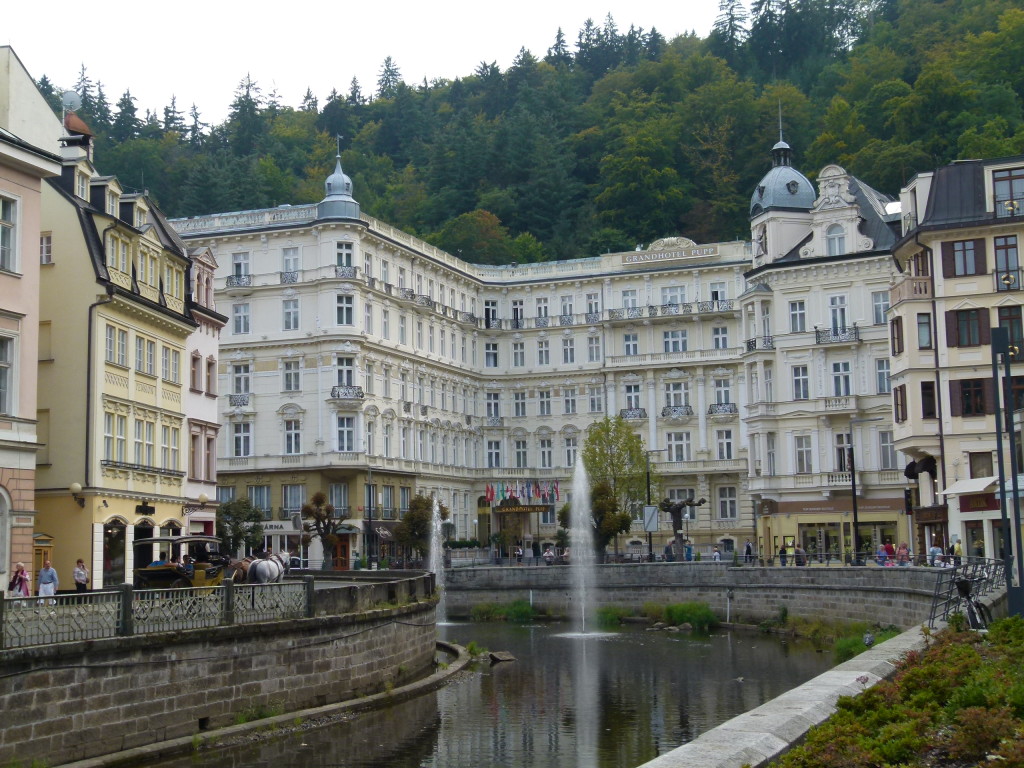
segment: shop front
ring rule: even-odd
[[[784,543],[790,556],[797,542],[807,554],[810,562],[828,563],[838,561],[846,562],[852,554],[854,545],[854,524],[851,499],[847,496],[820,500],[779,502],[771,517],[772,553],[777,555]],[[858,499],[857,532],[861,550],[870,556],[879,546],[889,542],[896,546],[907,538],[909,527],[903,509],[903,499],[895,497],[879,499]]]

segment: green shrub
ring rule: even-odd
[[[472,657],[476,657],[488,653],[487,649],[479,645],[475,641],[471,641],[467,644],[466,649],[467,653]]]
[[[605,606],[599,608],[597,612],[597,621],[599,626],[606,627],[614,627],[619,625],[622,619],[632,614],[628,609],[620,606]]]
[[[837,664],[847,661],[862,652],[865,648],[862,637],[847,636],[838,639],[833,646],[833,651],[834,659]]]
[[[653,622],[663,621],[665,606],[661,604],[652,602],[645,602],[641,609],[641,614]]]
[[[520,600],[510,604],[503,609],[504,619],[510,622],[522,624],[531,623],[536,617],[536,610],[528,601]]]
[[[491,603],[478,603],[471,608],[471,620],[475,622],[490,622],[503,620],[504,617],[498,605]]]
[[[695,629],[701,631],[706,631],[717,625],[718,621],[707,603],[691,602],[687,603],[667,605],[664,612],[666,624],[677,625],[688,623]]]

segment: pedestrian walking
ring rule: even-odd
[[[26,570],[23,562],[16,562],[14,573],[9,583],[8,588],[9,593],[12,598],[20,598],[29,597],[31,593],[30,586],[30,577]]]
[[[38,593],[40,598],[53,597],[56,593],[59,587],[59,580],[57,572],[52,566],[50,560],[46,560],[38,575]],[[51,599],[49,604],[53,605],[57,603],[55,600]],[[43,605],[44,599],[40,599],[39,603]]]
[[[749,563],[753,561],[753,552],[751,540],[747,539],[744,548],[744,562]]]
[[[780,565],[784,568],[787,564],[787,552],[786,545],[782,544],[780,547],[779,552]]]

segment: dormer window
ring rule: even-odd
[[[1024,214],[1024,167],[1004,170],[994,171],[992,175],[994,194],[995,214],[997,218],[1019,216]]]
[[[828,256],[838,256],[846,253],[845,240],[845,232],[842,226],[838,224],[833,224],[826,229],[826,252]]]
[[[135,211],[135,227],[138,229],[142,229],[145,225],[147,221],[147,213],[146,209],[140,206],[136,206]]]
[[[108,190],[106,194],[106,212],[112,216],[117,216],[118,214],[119,201],[118,196],[114,191]]]
[[[76,172],[76,195],[82,199],[89,200],[88,190],[89,192],[89,176],[82,172]]]

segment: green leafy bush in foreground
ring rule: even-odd
[[[891,680],[883,681],[855,697],[840,697],[835,714],[828,721],[810,731],[805,741],[772,765],[781,768],[949,768],[986,764],[1009,768],[1024,767],[1024,681],[1019,670],[1024,659],[1024,619],[1013,617],[994,623],[988,635],[946,630],[935,635],[935,641],[926,651],[908,653]]]
[[[706,631],[718,625],[718,621],[707,603],[689,602],[678,604],[672,604],[665,607],[664,614],[664,621],[669,624],[674,625],[689,623],[696,631]]]

